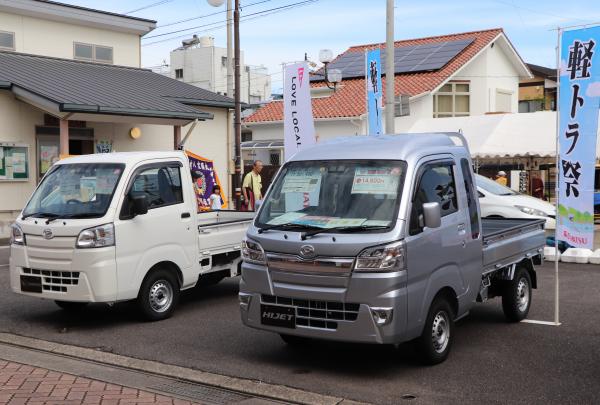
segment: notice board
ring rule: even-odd
[[[29,179],[29,147],[26,145],[20,145],[0,143],[0,181],[25,181]]]

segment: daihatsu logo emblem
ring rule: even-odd
[[[311,245],[303,245],[300,249],[300,255],[304,258],[310,258],[314,256],[315,254],[315,250],[313,246]]]
[[[44,229],[43,232],[43,237],[48,240],[53,238],[54,237],[53,233],[51,229]]]

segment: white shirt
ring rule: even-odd
[[[222,206],[221,200],[221,196],[217,194],[211,194],[210,199],[211,205],[211,209],[214,210],[221,210]]]

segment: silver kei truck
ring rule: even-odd
[[[464,137],[457,133],[345,138],[318,145],[298,153],[282,167],[248,231],[242,246],[243,261],[239,297],[242,320],[246,326],[278,333],[287,344],[296,345],[312,338],[364,343],[397,344],[415,339],[425,362],[433,365],[446,360],[453,342],[455,321],[467,315],[475,303],[501,296],[505,316],[512,322],[525,319],[531,305],[532,289],[537,287],[534,264],[541,264],[544,241],[544,221],[535,219],[481,219],[469,150]]]

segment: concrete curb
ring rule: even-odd
[[[0,342],[7,344],[34,350],[47,352],[95,362],[158,375],[208,385],[252,395],[276,400],[301,404],[330,405],[360,405],[365,403],[354,402],[340,397],[329,396],[280,385],[266,383],[259,381],[226,376],[148,360],[143,360],[81,347],[74,346],[6,333],[0,333]]]

